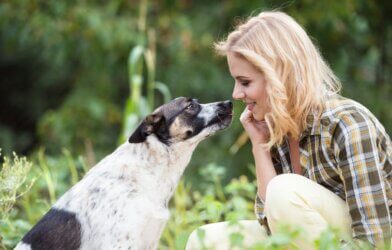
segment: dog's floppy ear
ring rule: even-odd
[[[157,131],[164,124],[165,120],[163,114],[159,113],[154,113],[156,114],[151,114],[147,116],[133,133],[130,137],[128,141],[131,143],[140,143],[145,141],[147,137],[148,136]]]

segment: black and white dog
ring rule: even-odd
[[[200,104],[195,99],[180,97],[160,107],[144,119],[139,126],[125,143],[91,169],[84,178],[63,195],[40,221],[26,234],[15,249],[61,250],[84,249],[88,250],[99,249],[156,249],[163,229],[169,217],[168,203],[186,167],[197,144],[210,135],[230,125],[232,118],[232,105],[230,101]]]

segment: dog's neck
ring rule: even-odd
[[[192,142],[191,140],[184,142],[178,142],[167,145],[161,142],[154,136],[149,136],[144,143],[129,144],[129,148],[132,150],[132,154],[138,158],[138,160],[142,161],[148,164],[142,164],[144,165],[160,167],[177,168],[185,168],[189,162],[194,150],[199,142]]]
[[[159,142],[157,138],[153,136],[149,136],[145,142],[141,143],[125,143],[118,148],[113,154],[113,161],[120,158],[126,160],[113,164],[113,167],[118,169],[117,174],[127,175],[129,180],[137,181],[141,187],[150,190],[148,193],[154,199],[158,199],[160,203],[166,206],[170,198],[175,190],[182,175],[191,158],[192,154],[198,143],[199,142],[177,142],[169,146]],[[118,157],[119,153],[121,155],[127,155],[127,157]]]

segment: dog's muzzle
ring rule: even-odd
[[[216,114],[216,116],[210,121],[208,125],[218,124],[221,129],[226,128],[231,123],[233,114],[233,104],[230,100],[222,102],[217,103]]]

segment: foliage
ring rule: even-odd
[[[208,223],[223,221],[233,221],[254,218],[253,209],[253,203],[255,191],[255,187],[254,183],[250,182],[246,176],[242,176],[238,179],[234,179],[226,186],[222,186],[221,179],[225,173],[225,168],[214,164],[210,164],[207,166],[201,167],[202,171],[201,175],[203,180],[203,185],[200,190],[192,191],[191,185],[181,181],[170,204],[171,217],[163,233],[161,240],[161,246],[165,249],[184,249],[186,241],[190,233],[199,226]]]
[[[92,4],[87,2],[61,1],[3,1],[0,5],[0,42],[1,58],[0,65],[5,69],[9,68],[21,71],[5,70],[3,81],[0,85],[2,89],[0,93],[7,93],[1,101],[16,114],[17,119],[7,113],[3,113],[4,121],[12,127],[6,127],[10,131],[18,130],[36,134],[25,139],[24,144],[39,143],[52,146],[47,149],[49,153],[61,153],[61,148],[70,146],[75,151],[88,151],[88,143],[97,148],[93,151],[101,156],[101,152],[117,144],[112,137],[117,137],[121,120],[121,108],[127,92],[126,56],[132,45],[142,39],[137,32],[133,32],[137,27],[137,20],[128,12],[118,15],[125,4],[120,1],[115,1],[102,5],[96,1]],[[10,139],[5,140],[8,152],[10,147],[22,152],[22,145],[13,143],[18,137],[17,131],[14,136],[2,137]],[[134,10],[132,5],[125,7]],[[21,123],[29,126],[20,127]]]
[[[119,142],[120,144],[129,137],[130,131],[134,131],[138,122],[150,113],[151,113],[154,106],[154,91],[158,90],[163,97],[164,102],[169,102],[171,98],[169,88],[163,83],[154,80],[155,72],[155,56],[153,48],[145,48],[139,45],[133,48],[129,55],[128,64],[129,80],[131,93],[126,102],[125,111],[123,117],[123,127]],[[143,85],[147,87],[146,96],[142,94]],[[143,73],[147,74],[147,79],[145,84],[143,84]],[[154,40],[152,31],[147,34],[151,35],[149,40]],[[144,73],[143,66],[145,61],[146,69]]]
[[[1,172],[2,178],[0,183],[1,191],[1,211],[2,219],[0,225],[0,234],[3,238],[4,247],[10,248],[14,247],[24,234],[46,213],[57,198],[61,195],[83,176],[87,169],[84,159],[81,157],[74,158],[68,150],[64,149],[62,155],[58,157],[51,157],[44,154],[44,150],[42,149],[29,160],[24,157],[20,158],[15,155],[12,163],[5,156],[3,167]],[[3,201],[10,201],[4,208]]]
[[[1,167],[0,178],[0,219],[4,220],[7,219],[7,215],[12,208],[17,198],[21,197],[24,193],[28,191],[33,184],[34,180],[30,181],[30,183],[26,183],[27,179],[27,175],[31,168],[32,164],[24,157],[20,158],[14,153],[12,162],[8,157],[4,157],[4,161]]]
[[[35,180],[36,179],[28,179],[28,175],[32,167],[32,163],[28,161],[25,157],[18,157],[14,152],[12,160],[8,157],[4,157],[4,161],[0,169],[0,224],[2,228],[8,229],[9,232],[13,232],[16,227],[24,225],[23,221],[19,220],[15,221],[11,221],[9,217],[12,209],[18,199],[22,196],[29,191]],[[3,240],[0,233],[0,249],[4,249],[7,243],[7,239]]]
[[[337,1],[291,1],[287,0],[267,1],[213,1],[134,1],[114,0],[106,2],[98,1],[15,1],[2,1],[0,5],[0,67],[2,75],[0,87],[0,104],[4,107],[0,112],[0,142],[5,152],[31,153],[41,145],[50,145],[46,152],[53,155],[60,154],[63,147],[86,156],[91,162],[107,154],[118,142],[112,138],[118,138],[123,129],[123,108],[129,97],[130,84],[127,72],[127,63],[129,52],[135,45],[153,51],[154,64],[153,77],[165,83],[173,96],[192,96],[206,102],[231,98],[232,81],[224,60],[213,55],[212,43],[223,38],[231,30],[233,25],[249,15],[268,9],[280,9],[289,13],[301,23],[319,46],[322,53],[343,82],[343,94],[364,104],[381,120],[388,132],[392,132],[391,101],[391,26],[391,4],[387,1],[372,2],[361,0]],[[245,144],[234,157],[228,157],[228,150],[241,132],[241,125],[235,121],[230,130],[201,144],[190,166],[189,175],[198,178],[196,166],[217,162],[229,168],[225,181],[242,174],[249,175],[246,168],[236,167],[251,162],[249,145]],[[243,107],[235,102],[236,119]],[[163,99],[158,95],[154,95],[155,102],[160,103]],[[148,79],[147,70],[139,75]],[[142,88],[142,95],[146,96],[147,88]]]

